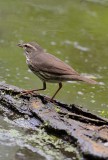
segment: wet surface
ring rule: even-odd
[[[26,160],[30,159],[34,160],[36,158],[40,160],[44,160],[46,159],[50,160],[55,159],[65,160],[67,156],[68,157],[72,157],[77,160],[79,158],[76,158],[76,150],[67,143],[60,140],[53,136],[52,137],[47,134],[44,130],[38,130],[37,128],[37,131],[30,130],[30,129],[27,123],[24,124],[25,125],[21,127],[20,123],[22,122],[24,123],[24,119],[21,120],[21,118],[16,120],[12,121],[7,118],[3,118],[1,115],[0,118],[1,123],[0,130],[0,160],[10,160],[14,159],[19,160],[26,159]],[[51,144],[54,143],[55,143],[56,148]]]
[[[65,151],[69,152],[69,156],[70,155],[76,159],[80,159],[81,152],[84,157],[86,156],[94,158],[98,157],[106,159],[108,158],[108,148],[106,148],[108,137],[108,120],[93,114],[87,111],[87,109],[82,108],[79,106],[74,104],[70,105],[65,104],[55,101],[51,102],[45,97],[41,95],[32,94],[32,97],[30,94],[26,95],[19,95],[19,91],[16,87],[0,83],[0,100],[1,98],[0,104],[2,104],[1,110],[5,116],[9,118],[12,122],[16,124],[21,128],[28,129],[24,135],[24,139],[21,140],[22,146],[26,147],[22,140],[25,140],[27,146],[31,149],[35,148],[34,150],[37,154],[37,143],[39,144],[38,149],[41,146],[45,146],[49,151],[44,150],[45,154],[52,156],[52,150],[53,152],[54,159],[58,159],[55,151],[53,151],[53,148],[58,149],[60,156],[59,160],[63,154],[62,160],[64,156]],[[7,135],[13,133],[16,139],[18,135],[16,130],[8,131]],[[35,134],[30,132],[30,130],[35,131]],[[66,145],[70,142],[70,146]],[[34,138],[32,137],[34,134]],[[60,151],[63,150],[63,152]],[[103,154],[104,151],[104,156]]]

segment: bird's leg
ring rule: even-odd
[[[62,87],[62,83],[60,81],[59,86],[58,90],[55,92],[55,93],[50,100],[51,101],[53,101],[54,98],[59,91]]]
[[[30,94],[34,92],[35,91],[46,90],[46,83],[47,82],[43,81],[43,88],[39,89],[30,90],[26,90],[22,91],[22,94]]]

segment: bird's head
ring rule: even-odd
[[[29,56],[29,54],[41,53],[43,50],[38,44],[34,42],[29,42],[31,43],[19,43],[18,46],[24,49],[26,55]]]

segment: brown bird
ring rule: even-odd
[[[28,43],[18,44],[18,46],[23,48],[26,58],[26,62],[31,71],[41,79],[43,83],[43,87],[42,89],[38,89],[26,91],[24,92],[31,93],[35,91],[44,90],[46,89],[46,82],[54,83],[58,83],[59,85],[59,87],[55,93],[52,97],[51,100],[53,100],[53,99],[62,87],[62,82],[67,81],[81,81],[86,82],[92,84],[97,84],[97,82],[91,79],[87,78],[83,76],[82,76],[72,68],[68,65],[66,64],[62,61],[54,56],[50,54],[45,52],[41,46],[34,42],[32,42]]]

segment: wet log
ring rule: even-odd
[[[6,111],[7,117],[11,116],[10,112],[12,112],[17,115],[25,117],[28,116],[30,121],[29,121],[32,128],[39,127],[43,128],[49,133],[69,142],[71,144],[69,145],[74,144],[74,145],[79,151],[83,156],[86,159],[94,159],[98,160],[99,159],[108,160],[108,119],[103,118],[99,116],[89,112],[88,110],[74,104],[70,104],[70,105],[59,102],[55,100],[53,102],[49,102],[48,97],[38,94],[35,93],[31,95],[22,95],[19,93],[23,90],[14,86],[3,83],[0,83],[0,106],[1,105],[3,110]]]

